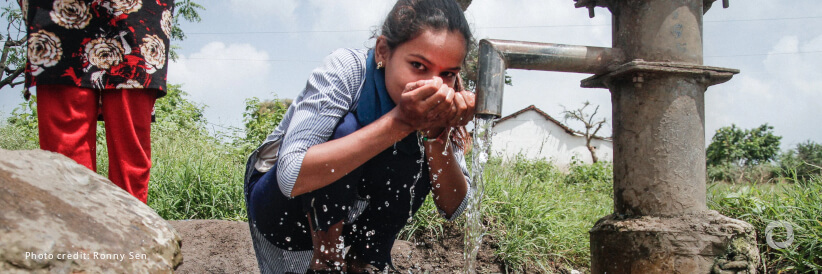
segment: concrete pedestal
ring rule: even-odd
[[[756,234],[753,226],[745,222],[724,216],[712,210],[695,214],[672,217],[658,217],[644,216],[635,218],[621,219],[613,214],[600,219],[590,231],[592,260],[592,273],[723,273],[755,273],[760,259],[756,243]]]

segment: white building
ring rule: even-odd
[[[492,148],[493,155],[502,157],[506,160],[514,158],[518,153],[530,159],[545,159],[560,167],[567,167],[571,162],[573,157],[586,163],[592,163],[592,159],[589,151],[586,147],[586,141],[583,133],[575,131],[564,125],[536,107],[532,105],[496,121],[493,127]],[[613,146],[611,138],[595,136],[590,142],[594,147],[599,161],[613,161]]]

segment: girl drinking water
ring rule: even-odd
[[[420,207],[429,193],[443,217],[453,220],[461,213],[471,195],[464,154],[469,142],[465,126],[474,116],[474,94],[462,89],[459,76],[472,37],[468,24],[458,4],[452,0],[399,0],[386,18],[373,50],[340,49],[325,58],[323,65],[312,72],[304,89],[289,108],[277,128],[249,158],[245,179],[245,194],[252,238],[260,269],[264,273],[368,273],[385,268],[391,264],[390,252],[397,235]]]

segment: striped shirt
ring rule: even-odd
[[[306,153],[310,147],[325,142],[330,139],[338,123],[348,112],[355,111],[365,79],[367,50],[359,49],[338,49],[325,58],[322,65],[311,73],[305,88],[292,103],[277,128],[250,157],[250,163],[258,172],[267,172],[277,163],[277,184],[284,196],[290,197]],[[311,251],[289,251],[278,248],[267,241],[251,223],[252,238],[262,273],[305,272],[311,257]],[[458,147],[452,145],[455,157],[469,186],[470,181],[463,153]],[[448,220],[454,220],[463,212],[472,194],[469,190],[458,208]],[[356,203],[348,219],[355,219],[358,212],[362,212],[367,203]]]

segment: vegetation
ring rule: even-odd
[[[710,181],[725,182],[764,182],[780,176],[780,169],[772,163],[778,159],[781,136],[773,135],[773,127],[765,124],[758,127],[746,130],[739,128],[734,125],[718,129],[706,151],[707,167],[707,175]]]
[[[775,159],[779,151],[780,139],[782,138],[773,134],[773,127],[764,124],[756,128],[744,130],[733,125],[721,128],[714,135],[711,143],[707,149],[707,161],[708,165],[719,165],[727,163],[731,163],[740,166],[749,166],[768,162]]]
[[[795,149],[790,150],[780,156],[780,170],[795,171],[795,174],[782,174],[789,177],[793,177],[792,175],[805,180],[809,179],[813,176],[822,176],[822,145],[808,140],[808,141],[798,144]]]
[[[246,105],[245,111],[243,114],[244,127],[246,133],[244,139],[245,141],[256,145],[260,143],[271,133],[272,133],[285,114],[292,101],[289,99],[260,100],[259,98],[253,97],[245,101]]]
[[[773,184],[762,184],[750,183],[734,185],[720,183],[709,185],[708,202],[709,208],[716,210],[724,215],[746,221],[756,227],[758,247],[768,273],[817,273],[822,272],[822,216],[822,184],[822,177],[814,175],[806,180],[797,177],[789,178],[784,182]],[[786,249],[775,249],[766,244],[766,227],[773,222],[787,222],[793,228],[793,241]],[[781,242],[789,240],[785,228],[779,227],[774,230],[772,241]]]
[[[598,219],[613,211],[612,164],[601,161],[591,166],[576,162],[565,173],[549,162],[521,157],[505,162],[493,157],[484,170],[486,180],[483,207],[484,222],[498,257],[513,271],[528,266],[536,266],[548,272],[560,265],[564,268],[585,269],[590,263],[588,231]],[[157,101],[157,122],[152,125],[153,166],[149,192],[149,205],[166,219],[211,219],[246,220],[242,184],[243,168],[249,149],[258,145],[267,130],[260,126],[248,126],[229,141],[206,130],[206,122],[202,115],[203,106],[191,103],[179,86],[171,85],[167,97]],[[822,202],[822,176],[817,175],[822,169],[809,169],[805,178],[797,169],[781,169],[780,166],[791,166],[784,160],[771,166],[781,180],[732,183],[716,182],[709,185],[708,198],[709,207],[731,217],[745,220],[756,227],[760,252],[765,260],[768,273],[822,271]],[[29,149],[37,147],[35,99],[22,104],[0,127],[0,149]],[[410,239],[426,234],[442,235],[447,222],[439,216],[429,198],[411,223],[399,237]],[[785,221],[793,227],[794,242],[787,249],[774,249],[766,244],[765,228],[773,221]],[[803,163],[818,163],[819,145],[808,141],[778,159],[802,159]],[[247,119],[271,119],[272,123],[278,122],[276,115],[259,109],[279,109],[266,107],[257,100],[248,100],[246,112]],[[98,134],[99,174],[106,174],[106,156],[104,134]],[[773,236],[775,241],[785,241],[784,230],[777,229]],[[459,218],[454,225],[461,226],[463,221]]]

